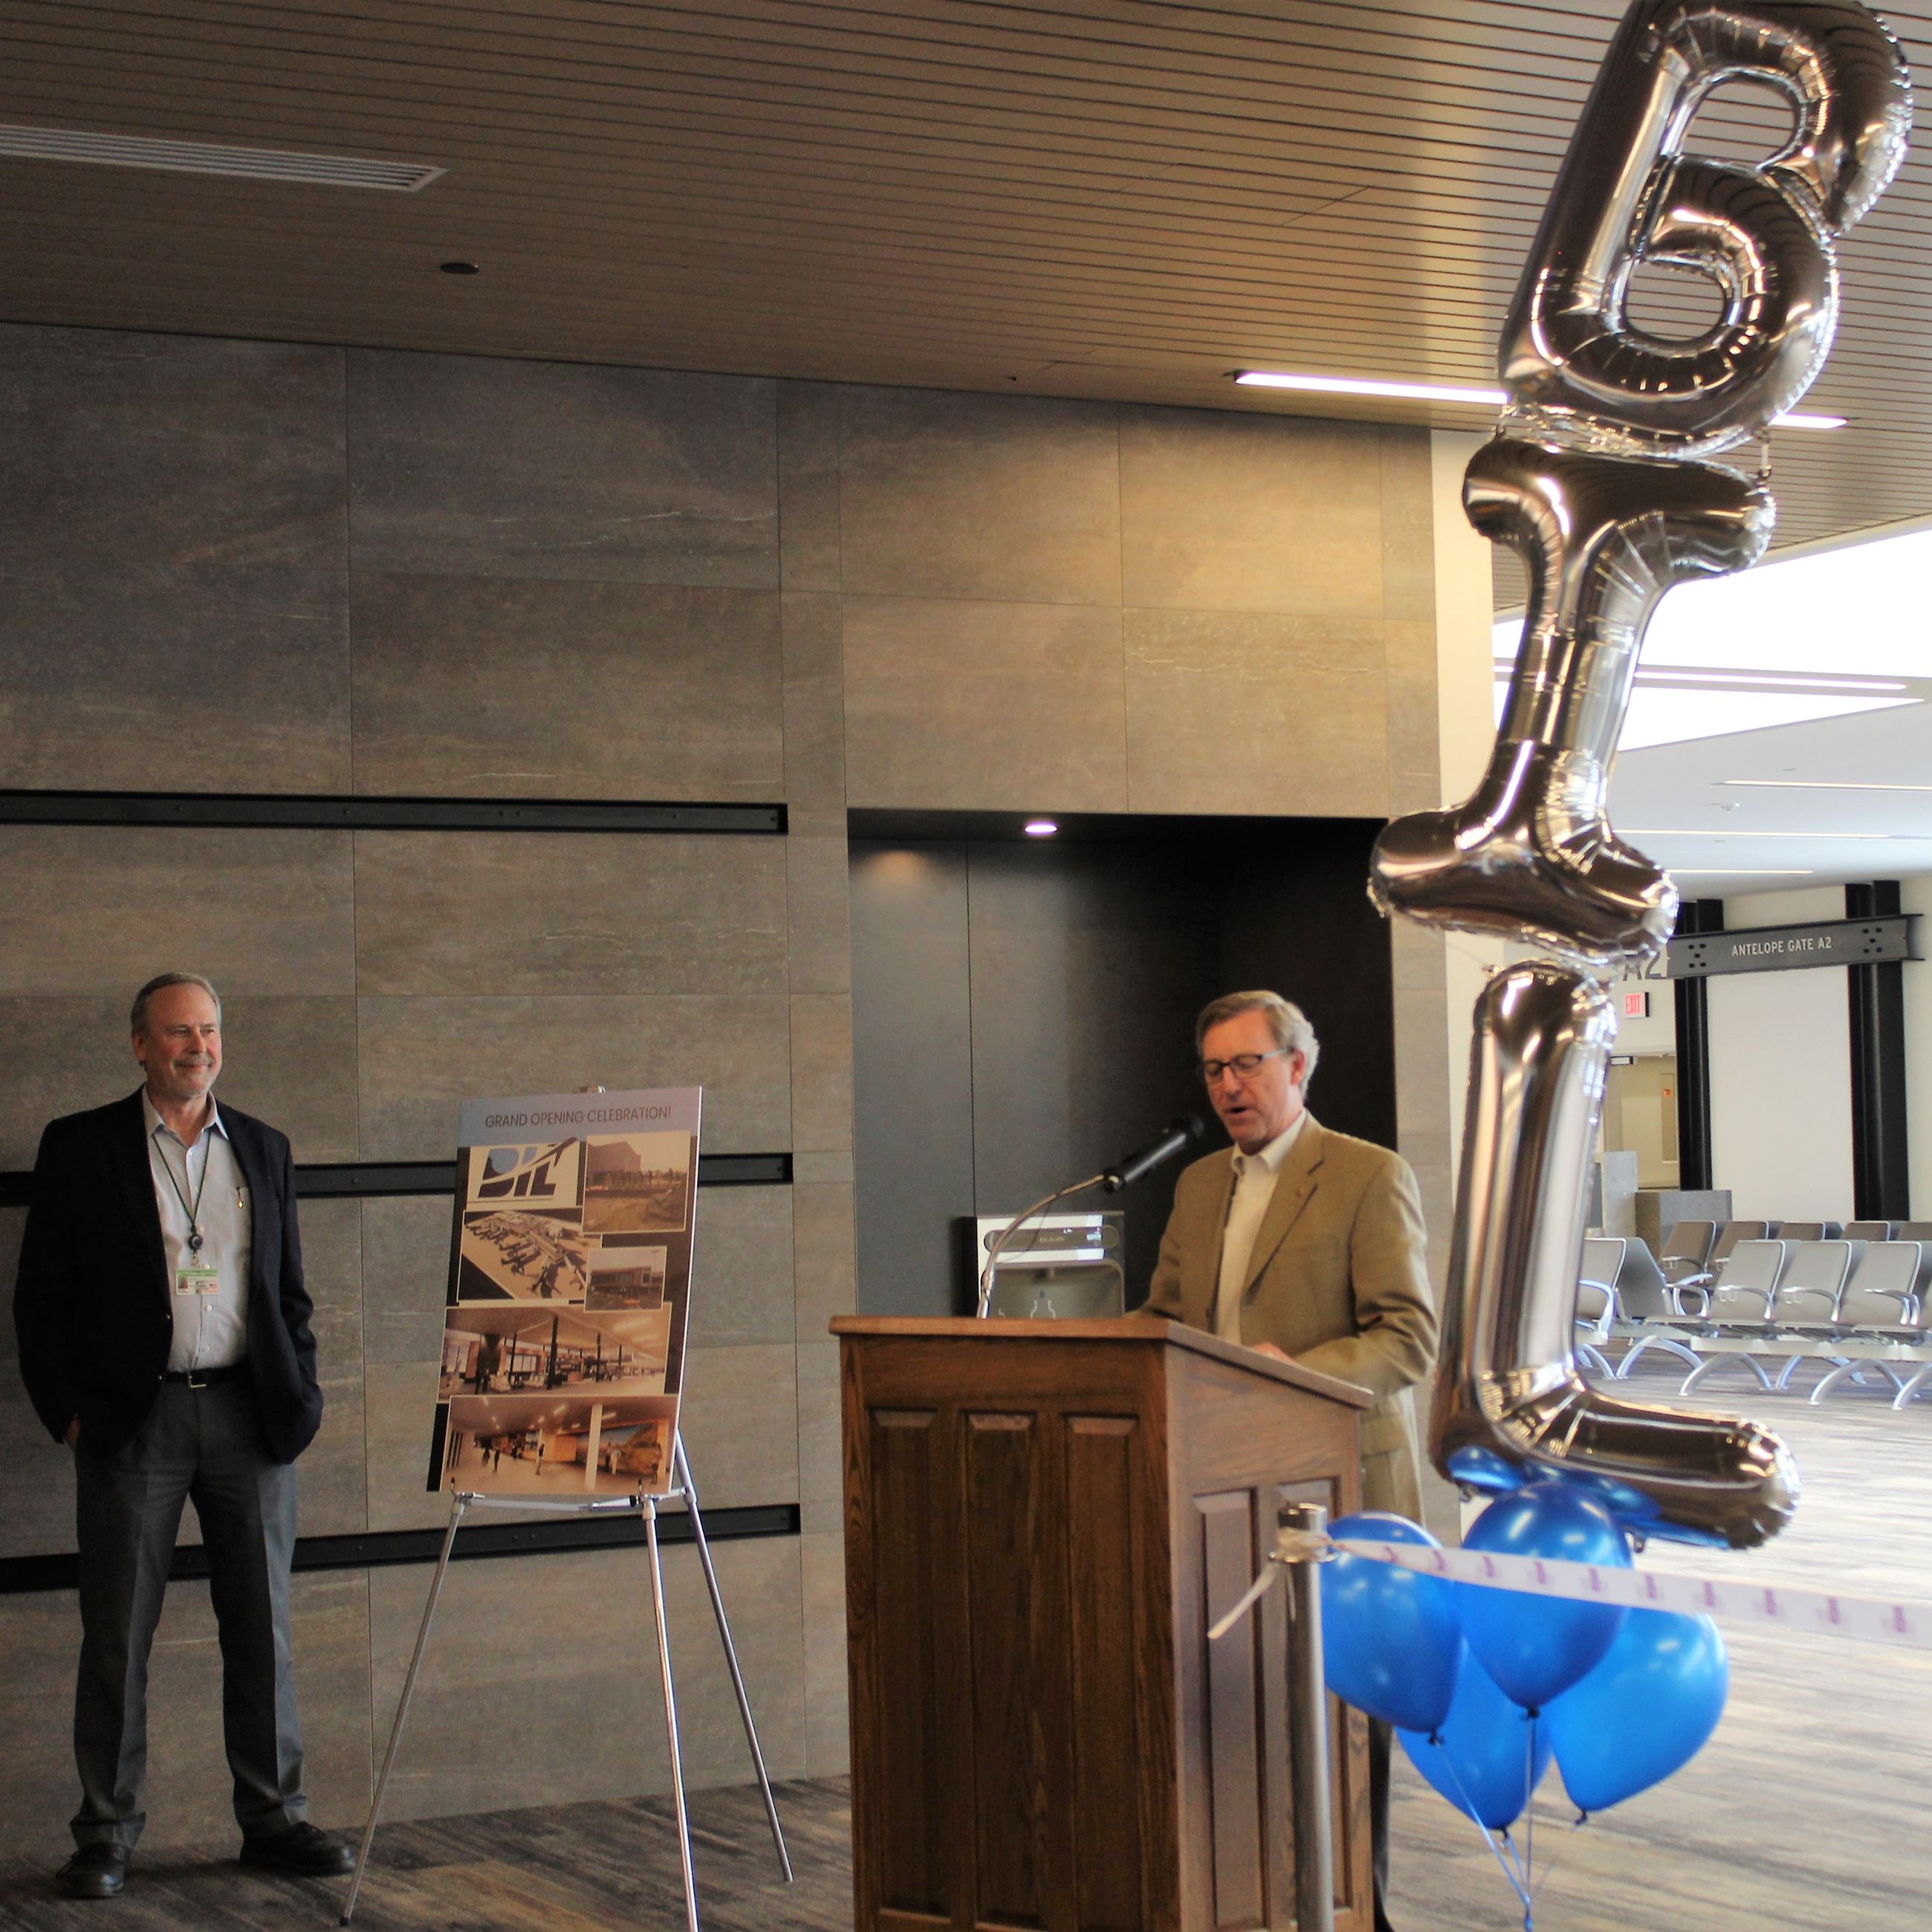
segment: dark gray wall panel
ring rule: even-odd
[[[356,789],[379,794],[651,800],[776,800],[783,795],[782,698],[777,592],[722,588],[357,572],[353,604]]]
[[[0,925],[0,985],[13,994],[106,995],[123,998],[156,971],[179,967],[206,973],[225,994],[332,994],[354,990],[350,834],[333,832],[0,826],[0,898],[9,915]]]
[[[361,1152],[365,1160],[448,1160],[453,1156],[458,1107],[470,1097],[605,1086],[614,1088],[700,1084],[706,1088],[704,1144],[712,1151],[779,1151],[790,1145],[788,1001],[776,996],[692,994],[660,997],[533,996],[374,998],[360,1001]]]
[[[357,987],[365,994],[779,994],[785,990],[786,892],[784,844],[776,838],[665,836],[639,838],[574,835],[358,832],[356,836]]]
[[[633,369],[356,350],[348,354],[352,551],[356,568],[512,577],[776,587],[778,580],[776,392],[770,381]]]
[[[858,1291],[860,1310],[871,1314],[944,1314],[957,1312],[954,1282],[959,1272],[954,1220],[974,1212],[973,1090],[965,848],[933,844],[910,850],[854,844],[851,894]]]
[[[132,574],[107,561],[50,578],[10,577],[0,605],[0,786],[43,789],[313,793],[346,790],[350,774],[348,634],[345,575],[339,571],[192,567]]]
[[[296,344],[0,326],[0,574],[64,576],[180,566],[238,566],[339,570],[346,564],[342,351]]]
[[[1050,1191],[1099,1171],[1154,1136],[1179,1113],[1202,1111],[1192,1070],[1191,1020],[1216,979],[1219,903],[1208,885],[1212,862],[1170,848],[975,842],[970,849],[974,1118],[977,1212],[1010,1215]],[[1078,1205],[1126,1210],[1129,1279],[1136,1294],[1151,1268],[1171,1203],[1176,1165],[1146,1179],[1118,1200],[1082,1198]]]

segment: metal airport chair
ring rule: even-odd
[[[1770,1378],[1749,1352],[1754,1345],[1775,1335],[1778,1327],[1772,1316],[1777,1292],[1790,1262],[1792,1250],[1786,1243],[1774,1239],[1740,1240],[1725,1261],[1710,1291],[1705,1322],[1696,1329],[1686,1330],[1700,1360],[1679,1392],[1688,1394],[1719,1363],[1742,1354],[1765,1388],[1771,1387]]]
[[[1616,1286],[1627,1245],[1622,1238],[1587,1238],[1583,1243],[1574,1324],[1580,1337],[1574,1350],[1578,1359],[1592,1372],[1610,1378],[1615,1372],[1601,1350],[1619,1313]]]
[[[1910,1376],[1894,1365],[1900,1362],[1924,1365],[1928,1337],[1924,1324],[1932,1310],[1922,1292],[1922,1277],[1926,1265],[1925,1245],[1911,1240],[1870,1244],[1840,1299],[1836,1340],[1846,1352],[1823,1351],[1834,1365],[1813,1391],[1810,1400],[1817,1405],[1837,1386],[1874,1372],[1889,1386],[1895,1401],[1904,1394]]]
[[[1843,1238],[1841,1225],[1834,1222],[1790,1222],[1780,1224],[1777,1231],[1778,1238],[1794,1244],[1809,1243]]]
[[[1731,1341],[1742,1337],[1745,1346],[1709,1348],[1700,1366],[1686,1378],[1680,1394],[1691,1394],[1723,1362],[1734,1359],[1744,1362],[1767,1392],[1783,1392],[1799,1362],[1818,1351],[1808,1345],[1807,1330],[1814,1337],[1830,1334],[1840,1299],[1852,1267],[1864,1251],[1864,1246],[1832,1239],[1774,1244],[1786,1250],[1784,1265],[1776,1275],[1764,1318],[1731,1324]],[[1775,1348],[1780,1338],[1789,1336],[1792,1344],[1774,1376],[1758,1356]],[[1726,1282],[1720,1281],[1713,1294],[1713,1316],[1723,1321],[1720,1305]],[[1740,1285],[1737,1293],[1742,1304],[1755,1298],[1755,1289]],[[1736,1268],[1752,1244],[1742,1244],[1732,1257],[1732,1269]]]
[[[1719,1230],[1706,1266],[1714,1275],[1729,1259],[1738,1245],[1744,1240],[1774,1238],[1778,1232],[1776,1224],[1766,1221],[1732,1220],[1726,1223]]]
[[[1893,1238],[1903,1240],[1916,1241],[1924,1244],[1932,1244],[1932,1221],[1903,1221],[1898,1224]]]
[[[1840,1300],[1854,1270],[1867,1251],[1867,1243],[1834,1238],[1820,1238],[1798,1244],[1775,1295],[1772,1312],[1779,1327],[1829,1330],[1838,1323]]]
[[[1844,1224],[1844,1238],[1849,1240],[1860,1240],[1872,1244],[1888,1242],[1894,1238],[1898,1232],[1894,1222],[1882,1220],[1854,1220]]]
[[[1700,1284],[1708,1281],[1712,1251],[1718,1234],[1718,1224],[1713,1221],[1688,1220],[1675,1222],[1666,1234],[1657,1258],[1666,1280],[1673,1283],[1692,1282]]]
[[[1708,1327],[1704,1311],[1708,1274],[1680,1282],[1672,1280],[1640,1238],[1627,1240],[1616,1286],[1620,1330],[1632,1342],[1616,1369],[1618,1379],[1628,1379],[1634,1365],[1652,1348],[1660,1349],[1695,1370],[1704,1360],[1683,1337]]]

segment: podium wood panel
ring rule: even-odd
[[[1234,1932],[1293,1924],[1286,1590],[1214,1646],[1206,1626],[1246,1588],[1272,1544],[1279,1502],[1292,1496],[1323,1501],[1336,1514],[1358,1506],[1359,1390],[1163,1322],[940,1322],[842,1318],[832,1324],[842,1340],[856,1922],[861,1931]],[[1334,1706],[1338,1926],[1370,1932],[1365,1731]]]

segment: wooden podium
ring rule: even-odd
[[[1274,1589],[1246,1622],[1210,1647],[1206,1628],[1247,1588],[1273,1546],[1280,1502],[1319,1501],[1337,1516],[1360,1504],[1357,1421],[1367,1392],[1165,1321],[910,1320],[846,1317],[831,1324],[841,1339],[856,1928],[862,1932],[1038,1928],[1043,1932],[1214,1932],[1294,1923],[1286,1587]],[[1372,1932],[1366,1721],[1330,1698],[1337,1928]]]

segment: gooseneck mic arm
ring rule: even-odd
[[[1104,1190],[1111,1193],[1120,1191],[1200,1139],[1206,1132],[1202,1120],[1197,1116],[1183,1116],[1174,1120],[1159,1138],[1102,1173],[1100,1180]]]
[[[1059,1190],[1028,1208],[1006,1225],[992,1241],[980,1276],[976,1314],[980,1319],[988,1316],[1000,1257],[1010,1239],[1022,1225],[1068,1197],[1098,1186],[1109,1192],[1118,1192],[1202,1136],[1206,1129],[1198,1116],[1177,1118],[1159,1138],[1108,1169]]]

